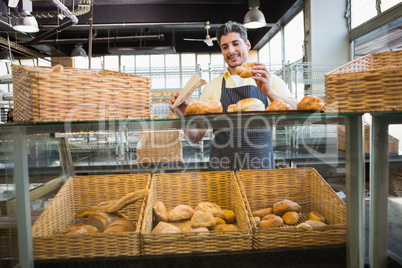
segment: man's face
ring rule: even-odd
[[[242,64],[247,61],[248,57],[248,51],[251,46],[248,40],[246,44],[239,34],[240,33],[233,32],[227,35],[223,35],[220,41],[222,54],[226,62],[230,68],[234,68]]]

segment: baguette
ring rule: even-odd
[[[117,212],[119,210],[130,204],[131,204],[141,199],[145,198],[148,194],[148,189],[144,189],[129,193],[115,202],[115,203],[108,208],[107,208],[106,212],[111,213]]]

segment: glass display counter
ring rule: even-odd
[[[178,130],[196,128],[218,129],[227,128],[246,128],[251,127],[256,128],[298,126],[306,126],[318,124],[325,125],[345,125],[345,175],[346,179],[345,186],[347,200],[346,204],[347,210],[347,264],[351,267],[363,267],[364,263],[364,177],[363,114],[358,114],[293,113],[285,114],[249,113],[251,114],[241,114],[200,116],[172,119],[116,121],[47,123],[31,124],[13,124],[1,126],[1,141],[7,143],[12,149],[7,154],[8,171],[5,175],[7,183],[15,184],[17,209],[16,214],[18,230],[19,258],[22,267],[32,267],[34,260],[33,255],[31,225],[31,198],[29,188],[31,177],[29,170],[27,144],[32,135],[44,135],[58,141],[60,152],[60,168],[63,178],[74,174],[74,168],[68,146],[67,147],[62,133],[87,132],[126,132],[152,130]]]

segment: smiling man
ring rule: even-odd
[[[216,37],[227,66],[224,74],[214,79],[205,86],[199,100],[218,100],[222,103],[223,111],[226,112],[229,105],[234,104],[243,99],[250,98],[255,98],[261,100],[266,108],[272,100],[281,99],[292,106],[295,110],[297,106],[297,101],[292,95],[285,82],[275,75],[270,73],[264,64],[256,62],[253,68],[253,76],[249,78],[242,78],[236,74],[235,68],[248,61],[248,52],[251,48],[251,44],[247,37],[247,29],[237,22],[228,21],[217,29]],[[275,168],[273,155],[272,134],[272,129],[269,127],[256,129],[249,128],[235,129],[220,129],[214,131],[214,139],[211,144],[211,151],[209,165],[209,170],[231,170],[248,169]],[[198,129],[194,131],[185,130],[186,135],[189,140],[193,142],[199,142],[205,134],[205,130]],[[183,115],[188,103],[186,102],[177,107]],[[170,99],[169,106],[173,112],[172,106],[178,95],[178,93]]]

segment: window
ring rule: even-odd
[[[377,15],[376,5],[376,1],[374,0],[351,0],[351,27],[354,28],[362,24]]]
[[[285,62],[293,63],[303,58],[303,53],[304,33],[303,12],[301,12],[293,18],[284,28],[285,50]]]

